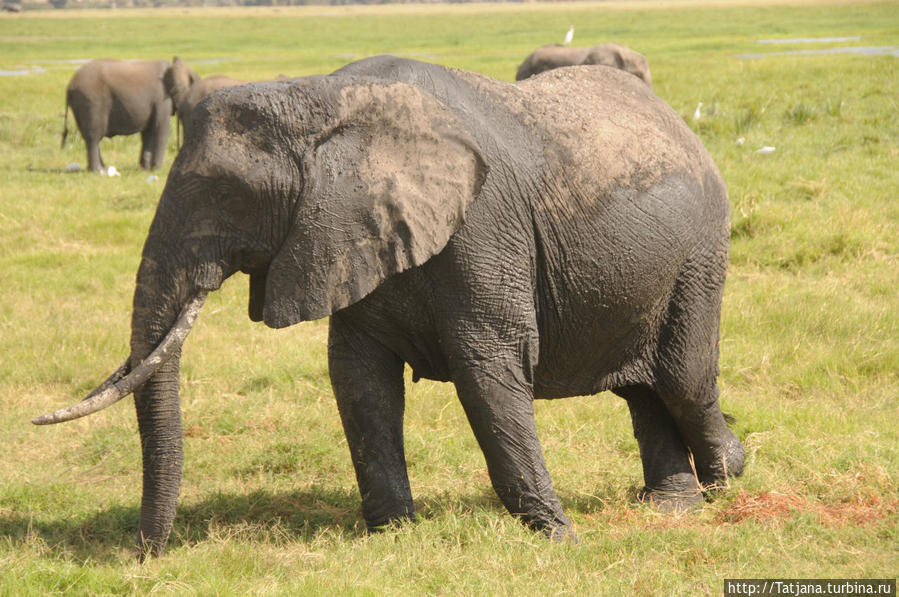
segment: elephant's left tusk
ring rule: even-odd
[[[128,372],[130,358],[111,376],[79,403],[32,419],[32,423],[38,425],[53,424],[73,420],[103,409],[122,399],[145,383],[172,355],[183,343],[197,317],[206,297],[207,292],[200,292],[184,307],[175,323],[164,338],[145,360]]]

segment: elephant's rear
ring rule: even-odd
[[[544,190],[533,209],[537,253],[536,280],[540,354],[536,384],[537,394],[548,397],[592,393],[625,385],[652,383],[657,377],[662,338],[672,324],[671,315],[681,304],[690,311],[688,327],[702,329],[706,362],[717,349],[717,332],[729,237],[729,204],[724,184],[710,156],[680,117],[636,78],[617,70],[580,67],[553,71],[519,84],[523,101],[512,109],[526,112],[545,139]]]

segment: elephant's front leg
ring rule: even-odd
[[[519,365],[503,366],[491,362],[487,371],[473,367],[457,373],[454,378],[458,393],[469,421],[485,457],[491,481],[495,491],[507,509],[531,528],[541,530],[554,540],[576,540],[571,524],[563,511],[547,471],[537,433],[534,418],[532,391]]]
[[[377,341],[344,321],[338,312],[330,319],[329,352],[330,377],[350,450],[362,499],[362,512],[369,529],[375,529],[393,521],[415,518],[404,453],[403,436],[404,393],[403,372],[403,361]]]

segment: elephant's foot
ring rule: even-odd
[[[728,430],[728,436],[721,447],[713,451],[712,455],[703,461],[695,461],[697,475],[705,490],[713,490],[725,483],[727,478],[739,476],[743,473],[745,461],[745,451],[740,441]]]
[[[416,522],[416,515],[410,511],[397,514],[385,516],[372,521],[366,520],[366,525],[368,533],[379,533],[394,527]]]
[[[648,504],[665,513],[682,513],[694,509],[704,501],[701,488],[695,477],[690,473],[679,473],[669,477],[652,487],[645,487],[638,493],[638,501]]]
[[[554,496],[551,504],[533,502],[529,512],[516,512],[506,504],[510,512],[526,526],[533,530],[542,532],[553,543],[578,543],[578,538],[570,521],[563,511],[558,503],[558,498]]]
[[[142,151],[139,161],[140,167],[144,170],[151,170],[153,162],[153,156],[151,152],[147,151]]]
[[[144,531],[139,531],[136,544],[138,561],[141,563],[145,562],[147,559],[159,557],[164,553],[166,540],[167,542],[168,533],[161,537],[152,538],[144,534]]]
[[[542,530],[549,540],[554,543],[562,543],[577,544],[579,539],[571,524],[560,525],[552,527],[546,527]]]

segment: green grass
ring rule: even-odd
[[[728,4],[689,0],[663,3],[133,11],[0,14],[0,70],[45,69],[32,75],[0,79],[0,595],[211,594],[719,595],[725,577],[895,577],[899,566],[899,201],[899,57],[779,54],[796,50],[844,45],[895,46],[899,24],[899,2],[743,2]],[[390,51],[508,79],[534,46],[558,40],[575,23],[577,44],[614,39],[648,55],[656,92],[687,120],[711,151],[728,184],[733,210],[731,264],[725,296],[721,352],[721,400],[749,454],[746,472],[695,514],[674,519],[632,503],[643,476],[626,406],[612,395],[537,403],[538,426],[554,484],[582,539],[578,545],[550,545],[509,518],[491,491],[481,454],[450,384],[409,382],[405,445],[420,522],[373,536],[363,533],[354,476],[327,377],[325,321],[274,331],[246,319],[247,278],[238,275],[210,298],[185,348],[182,381],[186,460],[181,502],[166,557],[139,566],[132,551],[141,482],[136,424],[129,400],[84,420],[49,428],[30,425],[30,417],[81,398],[127,355],[131,298],[140,249],[163,184],[137,168],[137,138],[103,140],[104,158],[123,172],[120,179],[64,171],[67,164],[86,160],[77,131],[60,151],[64,89],[76,66],[66,61],[92,57],[165,58],[180,54],[202,75],[221,73],[248,80],[328,72],[357,57]],[[760,45],[757,39],[862,36],[856,43]],[[737,57],[752,53],[779,53],[756,60]],[[704,116],[691,119],[700,100]]]

